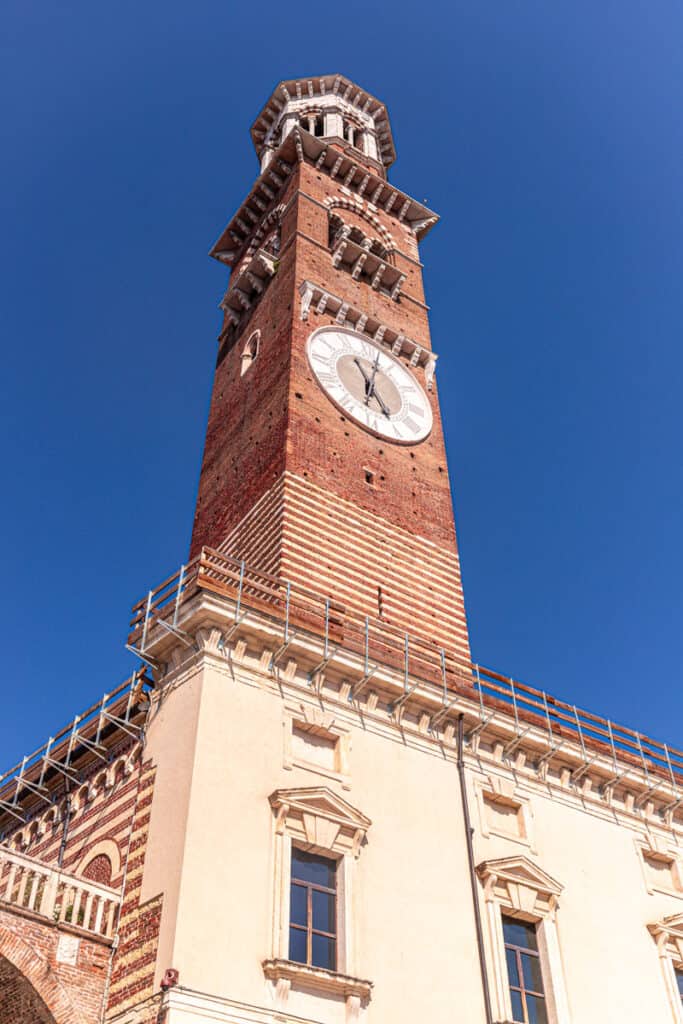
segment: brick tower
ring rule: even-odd
[[[246,561],[254,567],[333,597],[355,614],[377,617],[396,629],[411,630],[453,649],[468,662],[469,649],[448,475],[418,245],[437,218],[432,212],[387,181],[387,170],[396,156],[385,106],[343,76],[331,75],[279,83],[250,132],[262,167],[253,188],[212,249],[212,255],[232,269],[229,285],[221,305],[224,310],[190,555],[207,546]]]

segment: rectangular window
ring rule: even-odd
[[[683,1005],[683,968],[675,968],[675,974],[678,992]]]
[[[290,909],[289,959],[302,964],[336,970],[337,960],[337,921],[336,905],[337,883],[337,865],[334,860],[307,853],[292,847]]]
[[[548,1024],[539,950],[535,925],[515,919],[503,916],[503,930],[513,1021],[520,1024]]]

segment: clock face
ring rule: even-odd
[[[368,431],[394,442],[405,444],[415,444],[427,437],[432,427],[432,411],[425,393],[410,371],[397,359],[365,337],[346,328],[324,327],[313,332],[307,343],[308,359],[318,382],[330,399],[347,415]]]

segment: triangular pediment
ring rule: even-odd
[[[660,921],[648,926],[651,932],[655,934],[664,932],[673,939],[683,940],[683,913],[676,914],[667,916]]]
[[[528,858],[523,856],[510,857],[485,861],[478,865],[477,871],[484,882],[490,878],[527,887],[541,893],[559,896],[563,887],[553,878]]]
[[[275,790],[269,798],[272,807],[277,810],[286,808],[288,813],[292,811],[320,816],[347,828],[367,830],[372,822],[360,811],[326,786]]]

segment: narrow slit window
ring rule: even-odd
[[[289,959],[298,963],[335,971],[337,966],[337,864],[334,860],[307,853],[295,847],[292,852],[290,903]]]
[[[678,993],[683,1007],[683,966],[681,967],[675,968],[675,975]]]

